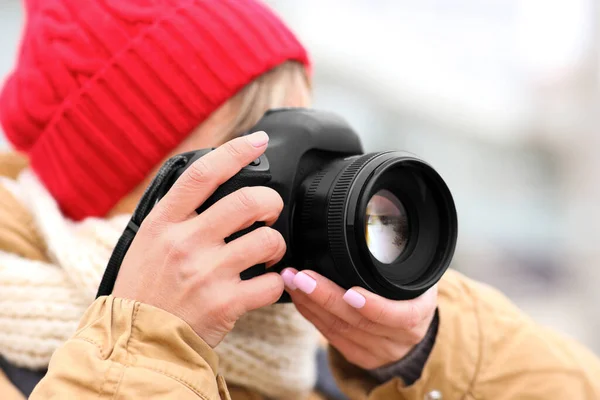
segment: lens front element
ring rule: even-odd
[[[391,263],[399,257],[405,249],[408,241],[409,233],[409,227],[407,215],[405,208],[399,199],[388,190],[383,189],[375,193],[369,201],[366,210],[365,238],[370,252],[379,262],[387,264]]]

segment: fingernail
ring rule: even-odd
[[[286,286],[292,290],[294,290],[297,288],[294,283],[293,281],[296,274],[290,270],[286,268],[281,274],[282,277]]]
[[[248,139],[251,144],[255,147],[259,148],[264,146],[269,142],[269,138],[267,134],[263,131],[259,131],[252,134],[248,136]]]
[[[365,297],[356,291],[352,289],[350,289],[344,294],[343,298],[346,303],[355,308],[361,308],[365,305],[366,301]]]
[[[306,274],[302,272],[298,272],[295,276],[293,280],[293,284],[304,293],[308,294],[312,293],[315,289],[317,285],[316,281]]]

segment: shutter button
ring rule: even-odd
[[[259,166],[260,164],[260,158],[258,158],[256,159],[250,163],[250,166]]]

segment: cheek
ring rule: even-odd
[[[204,148],[215,147],[222,145],[226,140],[225,138],[229,133],[231,123],[235,120],[235,113],[236,109],[235,105],[232,101],[228,101],[216,110],[205,120],[201,123],[171,152],[170,156],[185,152],[192,151]]]
[[[207,121],[197,128],[172,151],[170,156],[177,154],[196,150],[204,148],[215,147],[219,146],[225,142],[224,138],[227,125],[224,121]]]
[[[288,96],[284,103],[284,107],[311,107],[311,95],[309,90],[306,85],[302,84],[303,85],[298,85],[290,96]]]

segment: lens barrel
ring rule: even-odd
[[[393,151],[368,154],[335,160],[304,180],[298,192],[294,214],[293,241],[294,253],[302,268],[315,269],[344,287],[361,286],[387,298],[400,300],[417,297],[436,283],[448,267],[455,250],[457,238],[457,217],[454,202],[448,187],[438,173],[428,164],[409,153]]]

